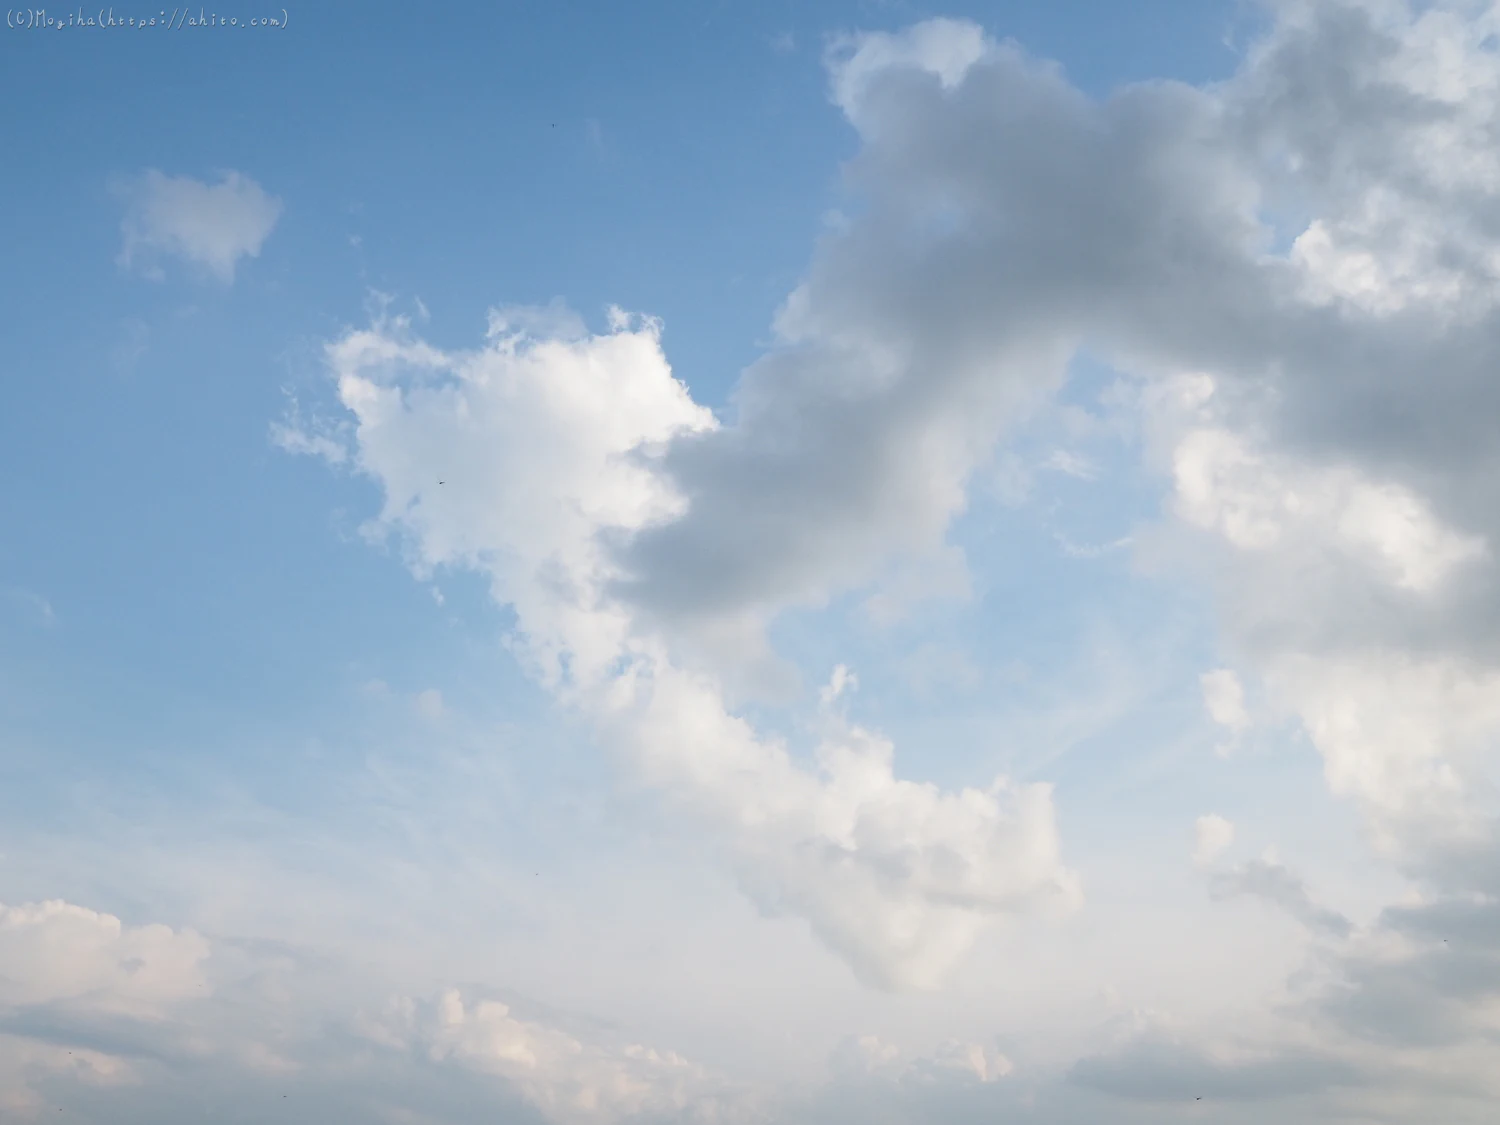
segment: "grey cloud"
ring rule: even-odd
[[[1319,1001],[1319,1013],[1350,1034],[1373,1042],[1405,1047],[1442,1047],[1485,1036],[1500,1047],[1500,1033],[1483,1017],[1482,1006],[1500,999],[1500,910],[1494,899],[1442,899],[1421,906],[1388,908],[1377,923],[1380,930],[1416,942],[1419,947],[1386,957],[1352,950],[1335,961],[1337,979]]]
[[[780,315],[781,347],[744,373],[730,426],[674,442],[666,464],[693,505],[687,517],[639,536],[624,557],[635,578],[622,591],[661,613],[712,615],[751,605],[771,610],[869,579],[873,564],[891,553],[932,550],[963,503],[967,478],[989,455],[1000,432],[1060,383],[1067,358],[1082,339],[1111,321],[1179,320],[1178,299],[1206,282],[1223,291],[1227,277],[1255,276],[1245,252],[1257,235],[1253,212],[1230,154],[1212,133],[1213,102],[1200,92],[1170,83],[1127,90],[1102,106],[1093,106],[1054,72],[1006,46],[991,49],[952,90],[925,71],[895,66],[867,78],[855,116],[864,126],[864,147],[847,172],[863,212],[846,230],[824,237],[805,281]]]
[[[181,1057],[184,1029],[179,1025],[95,1011],[76,1004],[44,1004],[26,1006],[0,1012],[0,1034],[22,1037],[64,1048],[80,1048],[122,1058],[162,1062]]]
[[[1188,1103],[1200,1097],[1216,1101],[1264,1101],[1306,1095],[1336,1087],[1363,1083],[1360,1072],[1339,1058],[1291,1048],[1266,1057],[1242,1062],[1222,1062],[1185,1045],[1152,1036],[1143,1036],[1115,1053],[1083,1059],[1073,1067],[1068,1078],[1075,1083],[1134,1100]]]
[[[1302,879],[1283,865],[1263,860],[1252,860],[1225,872],[1217,872],[1211,878],[1212,891],[1218,898],[1244,895],[1260,898],[1281,908],[1310,929],[1327,933],[1336,938],[1348,937],[1352,929],[1350,921],[1342,915],[1313,901]]]
[[[1409,482],[1459,525],[1493,532],[1500,499],[1500,385],[1487,376],[1499,359],[1494,312],[1457,324],[1422,307],[1378,318],[1298,300],[1294,270],[1271,250],[1270,212],[1354,207],[1356,193],[1376,186],[1414,214],[1444,216],[1432,256],[1480,287],[1491,279],[1474,262],[1474,245],[1492,245],[1495,228],[1474,184],[1451,185],[1417,152],[1473,115],[1383,75],[1404,30],[1351,3],[1299,8],[1221,89],[1200,90],[1164,82],[1129,88],[1096,105],[1012,47],[991,48],[952,89],[918,67],[891,66],[868,76],[852,112],[865,141],[847,176],[863,210],[845,230],[827,235],[781,320],[786,344],[744,374],[730,426],[674,442],[667,464],[693,506],[686,518],[640,535],[624,554],[633,578],[620,591],[663,615],[694,617],[815,600],[873,578],[874,561],[892,552],[931,550],[963,502],[964,482],[1008,423],[1059,381],[1066,356],[1085,339],[1128,362],[1171,369],[1205,367],[1235,383],[1224,390],[1290,447],[1346,459]],[[1244,627],[1294,640],[1396,636],[1415,644],[1442,645],[1457,635],[1493,647],[1493,574],[1434,606],[1357,587],[1313,615],[1298,601],[1283,618]],[[1483,136],[1464,138],[1457,162],[1483,149]],[[1302,161],[1295,175],[1280,169],[1289,154]]]

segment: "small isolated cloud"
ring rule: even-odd
[[[858,689],[858,677],[844,665],[840,664],[836,666],[831,676],[829,683],[820,690],[820,700],[824,706],[828,706],[846,693]]]
[[[1084,481],[1092,481],[1098,478],[1098,469],[1087,457],[1065,450],[1059,449],[1052,452],[1042,464],[1042,468]]]
[[[796,41],[793,33],[786,31],[773,36],[770,41],[771,48],[776,54],[783,55],[791,54],[796,48]]]
[[[1077,544],[1060,534],[1053,536],[1066,557],[1077,559],[1089,559],[1098,558],[1129,547],[1133,541],[1129,535],[1108,542],[1097,544]]]
[[[267,194],[257,182],[236,171],[223,172],[214,184],[183,176],[173,178],[153,168],[136,177],[118,179],[111,185],[113,193],[123,201],[126,210],[122,223],[123,244],[118,260],[125,269],[135,269],[154,279],[162,278],[161,259],[176,256],[200,268],[227,285],[233,281],[237,262],[243,257],[256,257],[281,215],[283,202]]]
[[[1193,852],[1193,862],[1199,866],[1206,866],[1214,862],[1233,842],[1235,833],[1234,824],[1216,813],[1198,817],[1195,823],[1195,844]]]

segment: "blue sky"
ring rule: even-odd
[[[1,202],[7,403],[0,420],[0,1113],[25,1120],[554,1121],[1257,1121],[1485,1121],[1493,1043],[1500,659],[1492,643],[1496,306],[1500,17],[1483,4],[1307,3],[702,4],[323,6],[273,27],[4,29]]]

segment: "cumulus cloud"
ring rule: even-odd
[[[724,1096],[732,1091],[719,1079],[677,1053],[630,1043],[616,1050],[585,1043],[563,1030],[518,1018],[500,1000],[466,1000],[458,989],[449,989],[433,1004],[404,999],[395,1002],[382,1020],[365,1022],[363,1031],[371,1039],[397,1049],[419,1049],[436,1063],[448,1063],[503,1077],[551,1121],[567,1124],[638,1119],[717,1122],[734,1120],[737,1107]]]
[[[1281,654],[1268,666],[1267,680],[1299,717],[1324,758],[1327,780],[1334,792],[1356,798],[1368,812],[1377,845],[1418,865],[1441,853],[1490,842],[1494,831],[1493,795],[1482,772],[1500,744],[1500,667],[1487,667],[1453,654],[1431,654],[1387,648],[1349,653]]]
[[[111,185],[115,195],[125,204],[125,215],[122,221],[123,244],[118,261],[126,269],[142,269],[148,276],[161,277],[160,260],[166,257],[179,257],[226,284],[232,282],[240,258],[256,256],[282,214],[282,201],[266,193],[257,182],[237,171],[221,172],[217,184],[182,176],[170,176],[152,168],[138,176],[117,179]]]
[[[766,913],[798,915],[866,981],[886,988],[937,984],[998,914],[1077,901],[1077,881],[1062,864],[1049,787],[1008,782],[950,792],[896,777],[892,743],[853,723],[831,717],[808,767],[729,709],[721,678],[676,656],[677,635],[620,591],[621,553],[641,531],[683,519],[692,506],[664,465],[672,443],[717,431],[721,425],[673,377],[660,349],[659,325],[616,313],[605,335],[582,334],[576,321],[504,309],[493,316],[488,341],[474,352],[448,355],[416,338],[405,321],[391,320],[346,335],[328,350],[343,404],[354,415],[354,462],[382,485],[386,502],[375,528],[400,535],[419,574],[441,566],[469,566],[487,574],[495,599],[514,607],[520,623],[515,647],[540,681],[587,715],[628,766],[717,835],[745,889]],[[847,670],[830,685],[837,694],[853,684]]]
[[[337,1119],[421,1120],[463,1125],[493,1118],[572,1125],[629,1120],[729,1123],[757,1119],[746,1091],[673,1051],[575,1034],[543,1019],[518,1016],[506,1003],[449,989],[431,1001],[400,997],[386,1003],[378,1017],[360,1014],[380,982],[341,961],[338,965],[294,947],[227,939],[211,950],[204,937],[159,925],[129,926],[110,915],[57,901],[0,908],[0,1109],[28,1118],[66,1111],[72,1120],[186,1122],[237,1113],[297,1122]]]
[[[203,964],[209,953],[208,942],[198,934],[161,925],[126,926],[119,918],[59,900],[9,906],[0,903],[0,1107],[11,1112],[36,1112],[41,1104],[38,1083],[59,1082],[106,1089],[138,1080],[135,1029],[167,1021],[182,1002],[204,995],[207,983]]]
[[[12,1009],[42,1004],[85,1001],[92,1007],[122,1014],[154,1014],[165,1005],[196,994],[203,986],[202,963],[209,953],[206,940],[191,931],[175,931],[162,925],[128,927],[116,917],[59,901],[0,907],[0,1005]]]

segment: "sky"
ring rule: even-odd
[[[0,297],[5,301],[0,487],[0,1119],[92,1123],[860,1125],[1492,1122],[1500,1095],[1500,205],[1500,8],[1472,0],[1220,0],[553,3],[11,10],[0,38]]]

